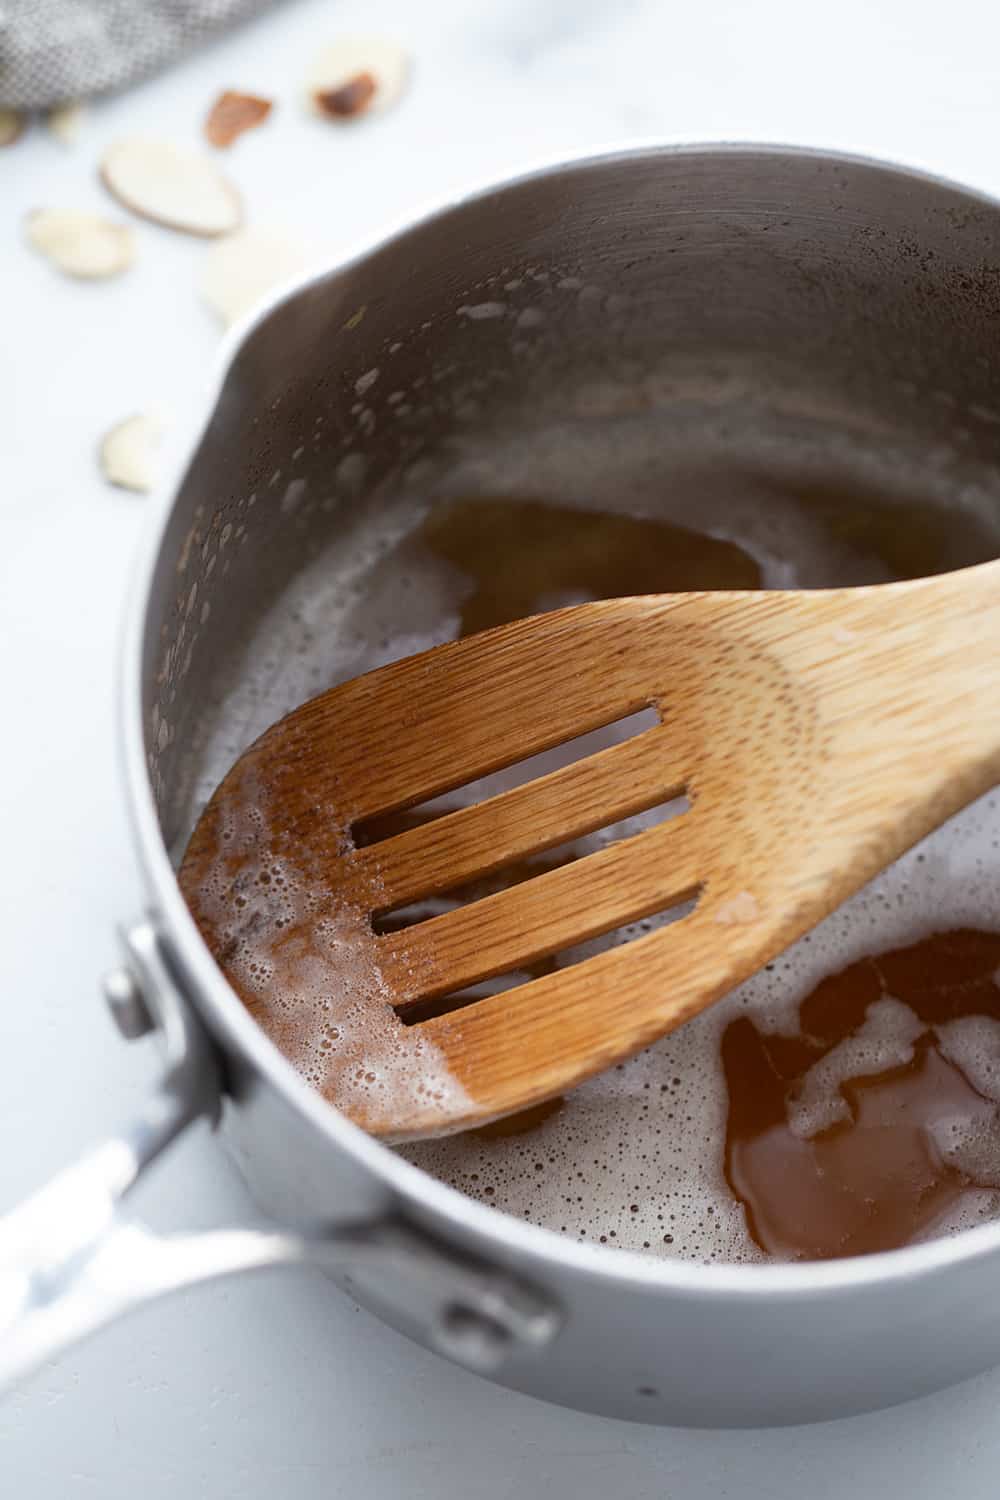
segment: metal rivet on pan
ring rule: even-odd
[[[120,1033],[127,1040],[137,1039],[149,1033],[155,1024],[148,1010],[140,988],[132,972],[126,966],[112,969],[104,978],[102,985],[104,995],[113,1019]]]

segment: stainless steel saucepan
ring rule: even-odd
[[[433,487],[456,461],[495,490],[500,456],[530,438],[540,492],[552,473],[582,484],[597,452],[624,486],[643,483],[668,456],[674,472],[708,472],[719,457],[772,473],[791,463],[813,475],[856,473],[878,505],[934,489],[953,509],[957,565],[966,513],[1000,523],[1000,206],[945,182],[863,160],[782,148],[649,148],[547,167],[453,203],[278,297],[231,341],[205,416],[146,544],[126,636],[122,705],[126,783],[148,895],[145,914],[124,932],[123,967],[107,980],[107,998],[126,1038],[157,1029],[163,1041],[164,1078],[141,1116],[0,1225],[0,1374],[14,1380],[79,1336],[163,1292],[253,1267],[314,1262],[386,1320],[426,1345],[507,1385],[580,1409],[645,1421],[724,1426],[800,1422],[882,1406],[951,1383],[1000,1361],[1000,1222],[889,1254],[812,1265],[695,1265],[579,1244],[470,1200],[362,1133],[309,1089],[251,1019],[204,947],[178,890],[173,869],[206,794],[229,762],[276,715],[327,684],[326,641],[337,625],[336,601],[302,607],[332,558],[346,579],[367,519],[409,487]],[[215,1118],[268,1223],[164,1239],[132,1223],[121,1202],[152,1160],[199,1116]]]

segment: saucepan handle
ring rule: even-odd
[[[158,1236],[123,1216],[123,1200],[148,1166],[195,1119],[217,1115],[222,1091],[215,1056],[202,1028],[187,1008],[168,1004],[169,982],[154,927],[146,922],[128,931],[129,967],[112,975],[109,997],[127,1034],[158,1028],[165,1044],[166,1066],[160,1082],[135,1119],[0,1220],[0,1390],[18,1381],[51,1357],[135,1307],[194,1283],[256,1267],[308,1260],[309,1244],[298,1235],[254,1229],[228,1229],[190,1235]]]
[[[122,1132],[67,1169],[0,1222],[0,1390],[21,1380],[50,1358],[125,1313],[160,1296],[198,1282],[257,1267],[306,1260],[305,1245],[297,1236],[250,1229],[229,1229],[196,1234],[160,1237],[121,1216],[121,1201],[148,1164],[200,1110],[188,1114],[172,1106],[178,1101],[162,1090],[153,1095],[143,1113]]]
[[[129,966],[112,977],[109,998],[126,1035],[157,1029],[165,1043],[166,1069],[141,1113],[122,1131],[63,1172],[0,1221],[0,1391],[24,1378],[47,1360],[126,1313],[168,1293],[215,1278],[271,1266],[314,1264],[374,1288],[383,1302],[396,1304],[420,1338],[462,1363],[485,1374],[514,1354],[541,1348],[555,1335],[560,1320],[548,1298],[505,1272],[473,1261],[392,1217],[356,1225],[321,1226],[309,1235],[276,1226],[227,1228],[187,1235],[158,1235],[126,1218],[123,1201],[148,1166],[196,1119],[218,1115],[222,1085],[214,1048],[189,1006],[179,999],[178,987],[152,922],[128,930]]]

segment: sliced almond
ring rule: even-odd
[[[303,270],[310,259],[310,247],[300,240],[279,230],[249,227],[239,231],[210,249],[205,256],[199,280],[199,289],[204,300],[227,327],[241,318],[283,281]]]
[[[315,98],[318,108],[327,116],[340,119],[349,119],[363,113],[370,107],[377,90],[376,81],[370,72],[365,71],[355,75],[342,85],[325,91],[316,91]]]
[[[218,148],[227,148],[243,133],[260,125],[268,118],[273,106],[272,100],[249,94],[227,90],[219,95],[212,107],[205,122],[204,133],[209,143]]]
[[[79,102],[70,102],[57,107],[49,111],[46,117],[46,124],[50,134],[67,146],[74,144],[78,138],[87,112],[86,106]]]
[[[101,279],[119,274],[131,265],[135,256],[134,234],[131,228],[90,213],[71,210],[39,209],[27,214],[26,231],[28,241],[58,269],[68,275],[83,279]]]
[[[238,192],[207,157],[164,140],[135,137],[120,141],[106,150],[99,173],[106,188],[126,207],[138,215],[175,230],[208,238],[228,234],[242,222],[242,202]]]
[[[323,49],[314,62],[307,80],[308,95],[313,111],[325,118],[346,122],[385,111],[395,104],[405,89],[410,67],[409,55],[396,43],[378,39],[350,39],[346,38]]]
[[[156,451],[166,425],[164,414],[156,409],[130,416],[119,423],[104,436],[99,449],[100,464],[105,478],[114,485],[139,493],[150,492],[156,480]]]
[[[0,148],[14,144],[19,138],[23,132],[25,123],[23,115],[11,109],[0,108]]]

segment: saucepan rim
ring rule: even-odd
[[[331,1150],[344,1152],[389,1190],[517,1256],[548,1263],[555,1272],[567,1266],[593,1278],[715,1299],[800,1298],[852,1293],[930,1275],[1000,1253],[1000,1220],[903,1249],[831,1261],[788,1264],[697,1264],[581,1243],[481,1204],[435,1178],[350,1122],[301,1078],[250,1015],[217,966],[183,899],[159,824],[143,746],[142,671],[147,610],[164,537],[181,484],[213,420],[226,380],[241,348],[274,311],[320,281],[357,267],[376,251],[489,196],[549,177],[600,167],[624,167],[649,158],[766,156],[778,161],[801,159],[879,172],[923,188],[944,189],[997,211],[1000,229],[1000,200],[939,175],[859,154],[777,144],[745,142],[668,143],[644,140],[622,147],[549,157],[520,171],[445,197],[367,237],[326,266],[306,271],[279,290],[225,337],[196,413],[185,426],[189,436],[176,448],[169,477],[152,503],[132,581],[119,663],[124,769],[132,833],[157,919],[180,955],[200,1012],[207,1017],[217,1040],[243,1058],[325,1139]]]

